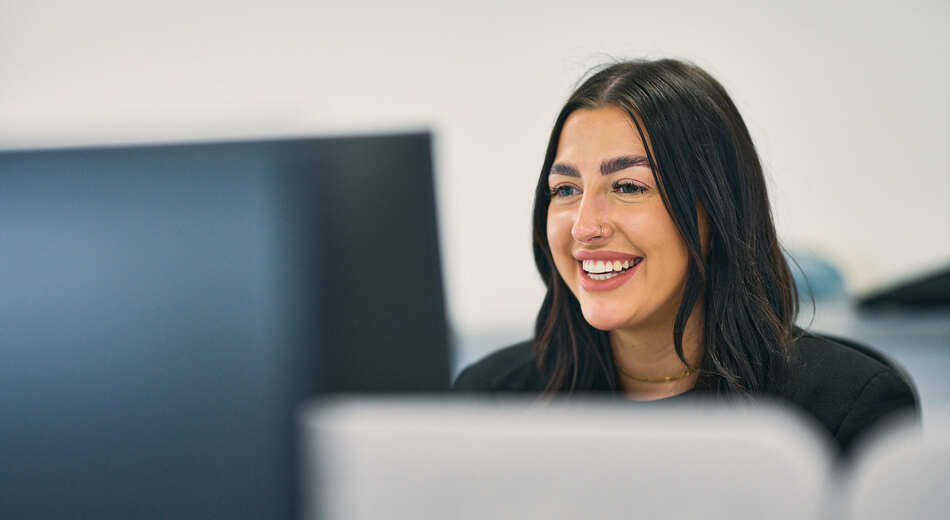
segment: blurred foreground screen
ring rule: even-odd
[[[429,135],[410,135],[0,152],[0,418],[0,518],[291,518],[297,515],[295,410],[311,395],[344,392],[436,392],[448,388],[449,366],[434,207]]]
[[[885,520],[912,518],[946,518],[950,503],[946,490],[950,472],[950,414],[930,415],[923,433],[915,421],[893,422],[878,433],[852,465],[840,466],[826,433],[812,418],[780,401],[730,402],[706,398],[632,405],[624,400],[580,398],[541,403],[529,400],[460,400],[351,398],[318,400],[301,412],[304,479],[304,518],[309,520],[530,519],[559,520],[645,518],[700,518],[710,520],[812,519]]]
[[[643,518],[764,519],[795,519],[841,518],[824,514],[833,476],[829,446],[816,426],[775,403],[758,403],[754,406],[729,406],[708,399],[633,407],[623,400],[581,399],[543,404],[526,401],[330,400],[315,403],[304,411],[301,422],[305,475],[305,516],[308,520],[527,519],[562,520]]]

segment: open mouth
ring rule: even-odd
[[[630,259],[609,261],[601,260],[585,260],[581,261],[581,266],[589,278],[595,280],[606,280],[621,275],[626,271],[635,267],[643,260],[643,257],[638,257],[631,260]]]

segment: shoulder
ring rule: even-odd
[[[902,392],[913,393],[908,377],[897,364],[882,353],[868,346],[852,341],[804,331],[795,343],[798,357],[792,368],[793,390],[800,398],[813,397],[819,393],[827,397],[836,397],[843,398],[860,395],[861,390],[873,382],[892,382],[894,387]]]
[[[499,393],[540,392],[543,388],[540,375],[537,371],[531,341],[529,340],[500,349],[465,368],[458,376],[453,385],[454,390],[469,392]]]
[[[848,451],[852,444],[866,432],[888,419],[903,413],[917,413],[918,400],[911,380],[898,365],[879,352],[858,343],[805,332],[796,342],[798,358],[792,369],[785,397],[818,420],[833,436],[843,451]]]

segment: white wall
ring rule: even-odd
[[[531,256],[529,216],[532,192],[552,119],[581,73],[611,57],[680,57],[696,61],[723,82],[743,112],[767,168],[781,234],[788,246],[818,249],[844,266],[852,288],[859,289],[950,259],[950,5],[946,2],[774,2],[740,2],[595,0],[555,6],[551,1],[488,2],[479,7],[455,7],[438,1],[353,1],[340,6],[301,0],[268,2],[169,0],[138,6],[122,1],[53,2],[0,0],[0,147],[314,133],[351,133],[428,127],[436,131],[436,163],[445,277],[451,316],[461,334],[499,329],[528,331],[542,293]]]

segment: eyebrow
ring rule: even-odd
[[[627,155],[605,160],[600,164],[600,171],[602,175],[608,175],[627,168],[644,166],[648,167],[650,166],[648,158],[642,155]],[[572,165],[565,163],[557,163],[552,166],[549,175],[556,174],[574,177],[579,177],[581,176],[577,168]]]
[[[638,155],[627,155],[603,161],[601,164],[600,169],[602,175],[607,175],[627,168],[644,166],[648,167],[650,166],[648,158],[646,156]]]

